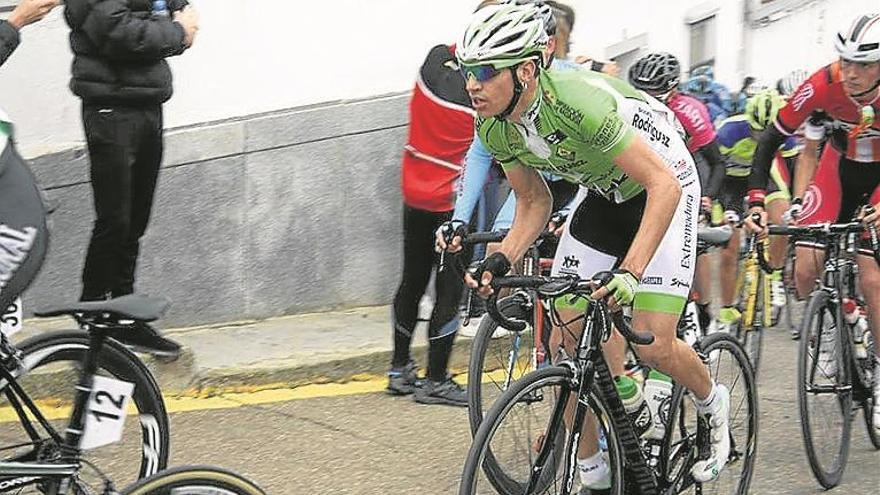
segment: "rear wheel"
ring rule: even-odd
[[[107,339],[99,355],[97,374],[134,384],[133,395],[124,427],[122,439],[118,442],[82,452],[82,458],[100,469],[120,484],[128,484],[166,468],[170,447],[168,419],[159,388],[150,372],[136,356],[118,342]],[[64,331],[44,334],[25,340],[17,346],[23,353],[23,367],[16,381],[63,438],[71,413],[72,400],[84,357],[89,347],[89,334],[81,331]],[[18,448],[4,454],[3,459],[30,460],[52,458],[60,453],[60,446],[31,417],[29,422],[33,428],[30,434],[26,433],[10,402],[9,388],[7,386],[5,403],[0,408],[0,445],[23,444]],[[99,493],[103,485],[101,477],[85,466],[75,482],[79,493]]]
[[[710,374],[715,383],[726,385],[730,393],[730,418],[731,452],[726,465],[716,480],[698,487],[694,484],[689,472],[692,465],[692,455],[697,445],[697,414],[692,394],[678,384],[674,389],[667,424],[667,430],[661,452],[661,469],[670,485],[683,480],[689,487],[684,493],[708,493],[730,495],[748,494],[754,468],[758,431],[758,398],[754,374],[749,361],[739,342],[731,335],[715,333],[697,343],[697,349],[707,357]]]

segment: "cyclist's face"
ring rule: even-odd
[[[491,117],[503,112],[513,97],[513,88],[512,71],[503,68],[490,78],[481,82],[475,77],[471,76],[467,78],[466,87],[468,93],[471,99],[472,105],[478,116],[482,118]]]
[[[847,93],[853,95],[863,93],[871,89],[880,79],[880,62],[871,62],[865,63],[857,62],[853,62],[841,59],[840,65],[843,76],[843,81],[844,87]]]

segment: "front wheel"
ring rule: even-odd
[[[123,489],[120,495],[202,495],[206,494],[215,495],[265,495],[264,491],[254,483],[243,477],[230,471],[207,466],[184,466],[167,470],[140,481],[134,485]]]
[[[840,483],[848,458],[851,430],[853,396],[846,351],[840,329],[844,324],[837,306],[826,291],[817,290],[811,296],[802,324],[799,350],[797,388],[802,433],[809,464],[818,482],[826,489],[833,488]]]
[[[468,454],[458,495],[497,493],[504,495],[541,494],[556,494],[577,483],[578,472],[576,468],[577,440],[586,441],[579,435],[573,439],[565,425],[565,417],[572,417],[577,403],[572,371],[566,367],[556,366],[539,369],[516,381],[492,406],[478,430]],[[605,404],[595,387],[586,400],[597,421],[593,423],[597,436],[604,436],[607,445],[606,460],[611,472],[611,495],[623,495],[623,461],[622,452]],[[494,466],[485,463],[486,454],[491,450],[497,462]]]

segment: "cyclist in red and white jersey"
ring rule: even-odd
[[[803,223],[848,221],[857,213],[857,209],[868,202],[880,210],[880,120],[874,118],[880,110],[880,14],[859,15],[835,37],[835,46],[840,58],[815,73],[803,83],[780,111],[775,123],[765,131],[756,150],[749,182],[749,201],[752,211],[761,214],[762,224],[766,226],[766,215],[763,209],[770,162],[780,143],[806,120],[805,145],[796,168],[792,212]],[[875,342],[880,342],[880,269],[868,250],[860,249],[859,264],[861,290],[866,299]],[[822,260],[816,244],[804,245],[798,244],[796,279],[799,294],[804,297],[812,287]],[[874,408],[873,427],[880,431],[880,408]],[[828,141],[818,164],[818,145],[827,133]],[[875,380],[874,392],[875,404],[880,400],[880,380]],[[864,221],[879,224],[877,214],[865,216]],[[750,227],[757,231],[762,229],[749,220]],[[874,351],[880,353],[880,346],[876,346]],[[880,363],[879,353],[875,360]]]

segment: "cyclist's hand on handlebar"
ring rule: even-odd
[[[592,299],[597,300],[608,297],[608,306],[613,311],[617,311],[623,306],[630,306],[633,302],[636,290],[639,284],[638,278],[633,274],[627,270],[617,269],[618,270],[600,272],[594,275],[592,280],[597,289],[591,295]]]
[[[438,253],[445,250],[451,253],[456,253],[462,249],[462,240],[468,233],[467,225],[463,222],[458,220],[452,220],[442,223],[435,233],[435,251]]]
[[[782,219],[786,224],[791,225],[798,225],[798,220],[802,213],[803,209],[803,202],[801,198],[792,199],[790,207],[783,214]]]
[[[548,224],[548,231],[554,233],[555,237],[560,237],[563,232],[565,223],[568,215],[562,212],[557,212],[552,215]]]
[[[871,205],[866,205],[862,210],[860,219],[865,226],[868,226],[872,224],[876,227],[880,227],[880,214],[875,206]]]
[[[512,266],[506,256],[500,252],[495,252],[490,255],[481,262],[473,271],[469,270],[465,275],[465,283],[472,289],[477,289],[480,297],[485,298],[489,297],[494,291],[491,284],[494,277],[506,275],[510,270]]]
[[[749,230],[752,233],[758,234],[761,239],[765,238],[768,234],[768,219],[766,211],[761,206],[753,206],[750,210],[745,220],[745,225]]]

